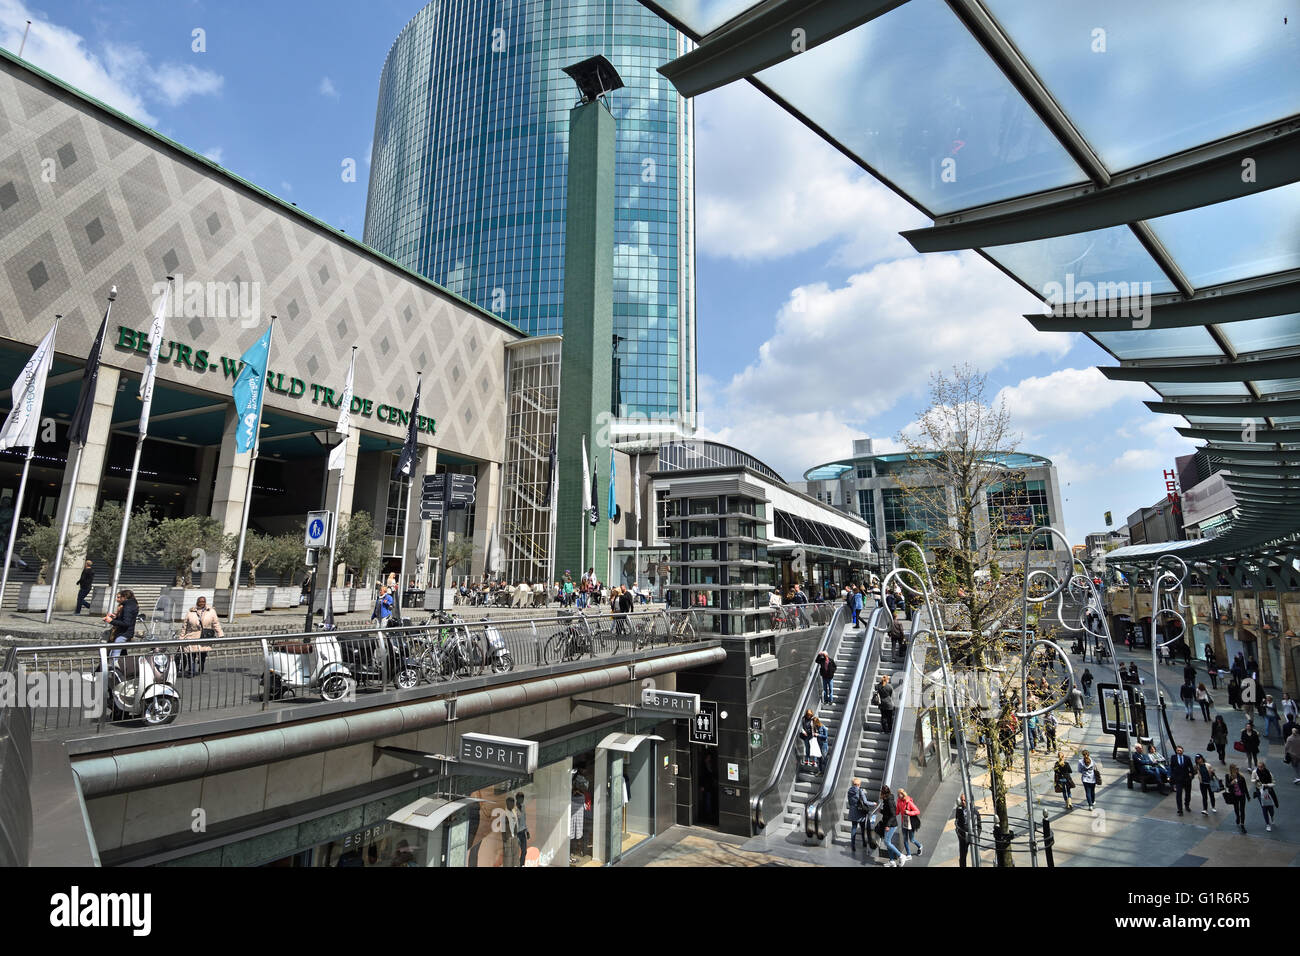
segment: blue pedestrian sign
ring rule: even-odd
[[[332,513],[328,511],[314,511],[308,513],[306,523],[305,546],[309,548],[328,548],[330,543],[330,533]]]

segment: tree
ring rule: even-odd
[[[935,586],[944,602],[958,605],[962,620],[945,622],[951,628],[970,632],[968,637],[949,636],[948,643],[953,662],[964,662],[978,672],[1001,663],[1000,631],[1018,624],[1022,574],[995,569],[998,553],[1024,547],[1033,523],[1022,474],[1006,466],[1019,443],[1019,435],[1013,434],[1005,401],[993,406],[986,398],[987,376],[968,365],[954,367],[951,378],[939,372],[930,377],[930,405],[919,414],[916,423],[899,436],[909,455],[909,464],[897,480],[909,505],[930,518],[931,544],[936,560]],[[1002,686],[1002,713],[976,710],[975,723],[987,742],[991,791],[999,829],[1009,834],[1005,774],[1014,755],[1014,738],[1000,735],[998,726],[1019,696],[1019,684]],[[1010,847],[999,852],[999,865],[1012,865]]]
[[[116,560],[120,537],[124,510],[118,503],[105,503],[93,513],[85,542],[86,555],[111,567]],[[155,523],[153,510],[147,506],[136,510],[132,515],[123,552],[123,564],[138,564],[149,560],[154,554],[153,532]]]
[[[341,531],[337,550],[337,560],[344,565],[358,569],[358,581],[354,581],[354,587],[367,578],[370,569],[379,563],[380,551],[373,519],[368,512],[361,511],[351,514]],[[331,568],[331,579],[335,570]]]
[[[157,556],[163,565],[174,570],[176,587],[191,588],[193,579],[193,563],[199,554],[220,550],[223,544],[223,531],[220,521],[209,516],[186,516],[188,517],[163,519],[157,526],[154,533]]]
[[[37,585],[46,585],[50,565],[55,559],[58,550],[59,530],[50,522],[37,523],[33,518],[22,518],[20,526],[22,533],[18,540],[22,550],[39,563]],[[70,542],[65,547],[65,557],[74,558],[81,553],[81,549]]]
[[[909,587],[914,586],[916,578],[924,579],[925,574],[923,560],[921,555],[915,548],[906,548],[901,550],[899,560],[901,565],[914,573],[918,577],[905,579]],[[900,541],[905,540],[913,542],[923,549],[925,548],[925,532],[917,530],[899,532],[897,537]],[[923,599],[918,595],[912,594],[910,590],[904,589],[904,596],[909,606],[915,609],[921,605]]]
[[[475,550],[472,538],[464,535],[457,535],[454,539],[448,541],[446,549],[446,566],[442,574],[442,580],[444,588],[447,577],[453,569],[463,565],[467,566],[471,564]]]
[[[242,559],[248,567],[248,586],[254,588],[257,569],[269,560],[275,552],[276,540],[273,536],[254,531],[246,533]],[[230,580],[230,586],[233,587],[238,570],[233,563],[238,553],[238,535],[228,534],[224,536],[222,548],[224,555],[232,561]]]
[[[267,560],[267,566],[278,575],[278,582],[282,587],[287,576],[291,585],[293,576],[298,569],[307,567],[304,563],[305,553],[304,536],[302,532],[285,532],[273,537],[274,546],[272,554]]]

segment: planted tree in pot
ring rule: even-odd
[[[86,556],[96,562],[97,568],[96,580],[100,582],[91,595],[91,611],[105,614],[112,608],[112,597],[109,593],[120,539],[124,509],[117,503],[106,503],[96,510],[91,520],[85,542]],[[124,564],[143,564],[155,556],[154,532],[155,520],[152,508],[145,506],[134,511],[129,524],[122,559]],[[120,580],[119,589],[132,587],[131,581]]]
[[[59,531],[49,522],[39,523],[31,518],[23,518],[20,525],[22,533],[18,540],[21,551],[39,564],[37,584],[19,586],[18,610],[44,611],[48,603],[51,584],[47,579],[58,548]],[[69,542],[65,549],[65,557],[72,558],[80,555],[80,549]]]
[[[273,557],[276,547],[276,540],[273,536],[250,530],[246,535],[242,557],[248,572],[247,576],[248,606],[252,612],[261,612],[271,606],[271,588],[258,585],[256,579],[257,571]],[[233,566],[238,553],[238,535],[228,534],[223,539],[222,552],[232,563],[228,584],[233,587],[238,569]],[[218,601],[228,602],[230,597],[227,589],[218,592]],[[241,599],[241,606],[246,603]]]
[[[336,589],[333,598],[335,611],[356,610],[358,598],[357,590],[368,577],[371,570],[377,567],[380,559],[380,550],[372,517],[368,512],[360,511],[349,516],[342,530],[337,549],[337,560],[357,571],[350,592]]]
[[[272,553],[266,562],[266,566],[277,575],[277,584],[272,590],[272,608],[289,608],[298,605],[301,592],[300,582],[302,576],[307,570],[304,562],[305,552],[302,532],[285,532],[274,537]]]
[[[167,518],[159,522],[154,533],[156,553],[161,563],[174,571],[174,586],[164,590],[173,620],[178,620],[194,603],[201,594],[213,602],[219,613],[225,613],[215,601],[215,589],[211,587],[195,588],[193,584],[194,571],[205,571],[208,553],[221,550],[223,542],[223,532],[220,522],[209,516],[188,516],[180,518]]]

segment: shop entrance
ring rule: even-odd
[[[695,785],[695,793],[692,805],[692,824],[715,828],[719,826],[719,778],[716,748],[697,745],[691,747],[692,773],[691,777]]]
[[[655,835],[655,761],[657,746],[664,739],[656,735],[615,733],[605,738],[596,749],[596,771],[598,784],[595,794],[595,835],[594,860],[606,865],[616,862],[629,850]]]

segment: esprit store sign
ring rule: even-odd
[[[208,350],[195,348],[190,345],[173,340],[167,342],[159,353],[159,362],[185,367],[199,373],[220,371],[224,379],[232,381],[237,378],[244,364],[239,359],[223,356],[213,357]],[[266,390],[295,399],[302,399],[310,389],[311,403],[337,410],[342,402],[342,394],[327,386],[267,369]],[[405,428],[409,421],[409,411],[390,404],[380,403],[354,395],[350,405],[350,412]],[[116,347],[121,350],[147,355],[149,351],[148,333],[119,325]],[[418,415],[417,431],[435,435],[436,420],[423,415]]]

